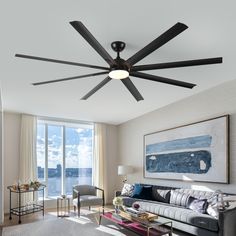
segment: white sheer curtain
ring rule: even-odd
[[[21,120],[21,126],[20,147],[20,165],[19,178],[22,183],[28,183],[32,180],[36,180],[37,176],[37,169],[36,150],[36,146],[37,124],[37,119],[35,116],[23,114]],[[23,194],[22,197],[22,204],[24,204],[32,200],[32,193],[30,194]]]
[[[105,197],[105,202],[107,199],[107,193],[108,193],[107,189],[107,185],[106,166],[106,125],[104,124],[96,123],[94,126],[94,156],[93,175],[93,181],[94,185],[100,188],[104,189]]]

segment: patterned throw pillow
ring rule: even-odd
[[[169,190],[165,190],[161,189],[153,188],[152,196],[152,200],[161,202],[168,203],[170,202],[170,197],[171,191]]]
[[[126,196],[131,197],[133,193],[134,189],[134,185],[132,184],[125,183],[122,189],[121,194],[122,196]]]
[[[207,213],[207,209],[208,205],[207,199],[201,199],[195,198],[191,196],[190,196],[188,200],[188,208],[196,212],[202,213],[203,214]]]

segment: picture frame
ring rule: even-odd
[[[229,184],[229,115],[224,115],[222,116],[200,121],[193,123],[164,130],[144,135],[144,153],[143,170],[144,178],[153,178],[174,180],[222,183]]]

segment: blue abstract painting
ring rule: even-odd
[[[197,181],[227,182],[227,116],[222,117],[202,122],[167,130],[144,136],[145,150],[144,162],[145,170],[144,168],[145,177],[158,178],[183,179]],[[222,154],[225,155],[222,162]]]

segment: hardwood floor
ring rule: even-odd
[[[46,211],[45,209],[45,214],[43,217],[42,212],[36,212],[36,213],[23,216],[22,217],[22,223],[20,224],[25,224],[46,219],[54,218],[57,217],[57,209],[47,209]],[[9,214],[5,214],[4,220],[4,224],[0,226],[0,236],[2,236],[2,228],[8,226],[18,225],[18,217],[14,215],[12,216],[12,220],[9,220]],[[71,207],[71,212],[73,212],[73,210]]]

